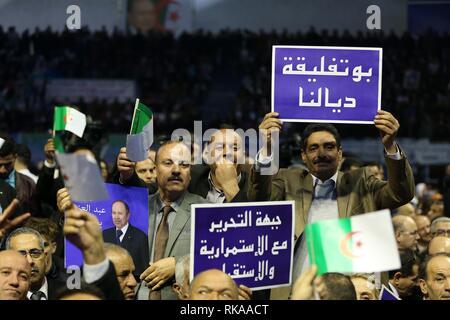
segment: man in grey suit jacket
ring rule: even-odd
[[[191,227],[190,216],[191,204],[208,202],[197,195],[192,194],[187,191],[190,180],[190,151],[182,142],[170,141],[160,147],[156,156],[156,166],[158,190],[149,200],[149,230],[148,234],[151,265],[142,273],[140,278],[144,281],[150,289],[149,299],[175,300],[177,298],[171,287],[174,280],[176,262],[184,256],[190,254],[190,245]],[[141,291],[145,291],[145,287],[141,285]],[[142,292],[138,295],[142,297]]]

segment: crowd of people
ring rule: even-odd
[[[51,119],[47,117],[54,105],[75,104],[107,125],[109,132],[126,132],[129,126],[130,118],[129,112],[122,111],[132,109],[133,101],[123,104],[116,101],[56,101],[46,97],[46,86],[51,78],[78,78],[127,79],[136,80],[139,97],[151,107],[163,133],[169,134],[176,128],[191,128],[193,121],[207,116],[214,128],[220,122],[230,122],[241,128],[250,128],[255,126],[263,115],[270,110],[271,62],[271,45],[310,45],[383,47],[383,70],[382,103],[383,108],[395,114],[402,123],[400,135],[406,137],[444,140],[448,137],[449,127],[450,83],[448,76],[450,65],[449,35],[441,35],[431,32],[418,36],[379,32],[358,33],[353,35],[347,32],[309,30],[305,32],[254,32],[242,30],[225,30],[216,34],[200,31],[175,37],[169,33],[160,33],[152,31],[145,35],[138,33],[129,36],[118,30],[109,33],[105,30],[92,32],[84,29],[75,32],[65,31],[61,33],[48,29],[18,34],[12,27],[5,31],[0,25],[0,57],[5,65],[0,71],[0,116],[5,120],[0,125],[1,130],[9,132],[44,132],[51,127]],[[235,100],[225,111],[204,104],[217,76],[225,73],[230,74],[229,81],[239,82]],[[343,136],[353,137],[354,130],[345,126],[341,131]],[[373,136],[373,131],[362,127],[357,136]],[[201,107],[211,111],[200,115]]]
[[[123,201],[115,201],[112,205],[113,228],[102,231],[97,217],[76,205],[64,183],[56,162],[54,141],[50,138],[43,149],[44,164],[35,182],[23,158],[24,152],[9,136],[1,134],[0,161],[0,203],[2,210],[0,217],[0,299],[31,300],[73,299],[182,300],[251,300],[269,299],[378,300],[382,284],[397,299],[450,300],[450,218],[445,216],[444,202],[449,190],[425,191],[415,185],[412,168],[396,139],[399,128],[399,121],[388,111],[379,111],[373,124],[380,133],[380,143],[384,146],[385,166],[378,163],[363,164],[344,156],[339,132],[331,124],[309,124],[302,133],[300,155],[304,165],[278,169],[277,173],[263,174],[263,170],[273,165],[272,135],[284,128],[276,113],[267,113],[259,125],[265,142],[252,162],[245,160],[245,147],[241,137],[232,129],[225,127],[214,131],[203,154],[206,164],[191,165],[193,147],[182,141],[165,140],[148,152],[148,159],[138,163],[127,159],[126,147],[119,149],[114,171],[110,172],[99,162],[99,168],[105,181],[122,185],[147,188],[149,196],[149,228],[147,234],[131,226],[129,205]],[[191,204],[222,203],[295,200],[294,251],[292,276],[294,285],[270,290],[253,290],[243,285],[237,286],[232,277],[221,270],[212,269],[199,273],[190,283]],[[316,265],[309,265],[304,231],[307,223],[362,214],[384,208],[391,209],[393,228],[401,262],[401,269],[374,274],[328,273],[318,276]],[[73,281],[64,266],[63,236],[82,251],[83,259],[83,277],[77,287],[70,285]],[[96,156],[90,136],[66,140],[65,151],[82,156]]]
[[[257,300],[280,299],[303,300],[378,300],[383,285],[396,300],[449,300],[450,294],[450,163],[446,169],[443,184],[433,188],[416,181],[410,163],[396,137],[448,139],[450,96],[450,45],[449,36],[430,33],[417,37],[376,32],[355,34],[310,30],[306,33],[233,31],[225,30],[215,35],[202,31],[175,37],[168,33],[155,33],[126,35],[117,30],[108,35],[107,30],[92,32],[86,30],[58,33],[49,29],[19,34],[12,28],[5,30],[0,27],[0,57],[4,63],[0,72],[0,131],[10,133],[0,135],[0,300],[106,299],[111,300]],[[338,130],[331,124],[308,124],[300,134],[295,126],[281,123],[277,113],[270,113],[271,47],[275,44],[383,47],[383,109],[376,114],[373,126],[341,126]],[[221,270],[211,269],[200,273],[190,282],[191,204],[230,203],[284,200],[295,201],[292,285],[270,290],[254,290],[239,284]],[[89,116],[84,136],[77,137],[68,132],[63,141],[66,153],[95,157],[105,183],[146,188],[149,196],[149,228],[144,233],[130,223],[130,206],[124,201],[114,201],[111,210],[114,227],[102,231],[97,217],[77,206],[64,182],[55,154],[55,141],[50,138],[42,149],[40,166],[33,165],[27,145],[17,143],[10,135],[19,132],[44,132],[52,127],[53,106],[65,104],[75,106]],[[308,224],[381,210],[390,209],[401,268],[372,274],[331,272],[318,276],[316,265],[310,265],[304,229]],[[99,145],[104,134],[129,132],[133,103],[123,104],[118,101],[50,101],[45,93],[48,79],[59,78],[136,79],[140,99],[153,108],[159,135],[144,161],[131,162],[124,147],[117,151],[117,161],[111,166],[99,158]],[[217,77],[222,72],[239,81],[234,104],[220,114],[206,113],[212,127],[217,128],[206,143],[200,158],[213,160],[202,164],[191,164],[199,147],[168,139],[168,135],[176,128],[191,129]],[[341,148],[341,136],[352,137],[357,133],[358,137],[379,135],[384,149],[385,163],[364,162]],[[64,264],[64,237],[83,253],[83,275],[76,287]],[[254,159],[247,156],[245,142],[232,128],[262,129],[264,143]],[[280,169],[267,175],[262,173],[274,164],[273,132],[282,132]],[[282,159],[285,153],[302,161],[294,164]],[[219,122],[229,122],[231,126],[219,126]]]

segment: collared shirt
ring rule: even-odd
[[[339,216],[337,200],[336,183],[337,181],[338,171],[329,179],[323,182],[312,174],[313,182],[313,186],[314,194],[310,209],[308,213],[307,224],[310,224],[319,221],[324,220],[337,219]],[[297,278],[309,265],[309,254],[307,248],[306,237],[302,236],[300,245],[295,252],[294,265],[294,277]],[[333,184],[333,191],[329,194],[327,198],[319,198],[318,195],[319,186],[332,182]]]
[[[31,178],[36,184],[38,180],[38,176],[37,176],[30,172],[31,171],[27,168],[19,170],[16,171],[24,175],[29,177],[30,178]]]
[[[9,184],[9,185],[15,189],[16,185],[15,172],[17,172],[13,169],[10,173],[7,179],[5,179],[5,182]]]
[[[43,300],[48,300],[48,284],[45,276],[44,278],[44,282],[40,288],[36,291],[40,291],[44,293],[45,294],[45,298],[40,299]],[[33,293],[32,291],[28,291],[27,296],[28,299],[30,300]]]
[[[116,228],[116,233],[117,235],[117,231],[120,230],[122,231],[122,235],[119,238],[120,242],[122,242],[125,235],[127,231],[129,224],[128,222],[123,228],[119,229]]]
[[[212,181],[211,172],[210,170],[208,177],[208,181],[210,186],[210,189],[208,193],[206,198],[209,202],[214,203],[222,203],[226,201],[225,193],[216,186],[215,185],[213,179]],[[241,180],[241,174],[240,172],[237,178],[238,184]]]
[[[151,250],[151,257],[150,261],[153,261],[154,250],[157,230],[162,219],[163,215],[163,209],[165,205],[159,196],[158,196],[156,200],[156,205],[155,209],[156,215],[156,226],[155,231],[153,235],[153,244]],[[185,194],[182,195],[182,196],[175,201],[170,204],[171,208],[172,206],[172,210],[169,214],[168,217],[169,235],[176,216],[177,211],[179,210]]]

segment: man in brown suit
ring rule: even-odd
[[[388,112],[380,110],[374,120],[375,127],[380,131],[381,139],[385,149],[385,157],[388,175],[388,181],[380,181],[365,167],[346,173],[338,172],[338,165],[342,158],[342,149],[339,135],[335,127],[329,124],[311,124],[306,127],[302,137],[301,150],[301,157],[309,171],[296,168],[288,169],[281,169],[273,176],[259,174],[260,167],[269,166],[271,161],[271,135],[275,132],[281,130],[282,124],[278,118],[278,114],[273,112],[266,115],[259,128],[265,130],[265,137],[268,142],[258,154],[255,167],[252,171],[249,192],[249,201],[260,201],[295,200],[295,236],[294,279],[299,276],[300,271],[306,267],[307,259],[306,241],[302,237],[305,225],[319,220],[341,218],[387,208],[396,208],[410,201],[414,195],[414,180],[412,171],[406,157],[395,141],[399,125],[398,121]],[[290,288],[282,288],[272,291],[272,298],[287,299]]]

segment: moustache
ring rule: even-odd
[[[332,161],[332,159],[326,158],[319,158],[315,160],[314,159],[313,164],[327,163],[331,163]]]
[[[169,177],[168,181],[178,181],[183,182],[183,179],[181,177],[177,176],[173,176]]]

